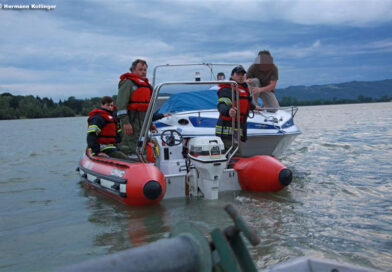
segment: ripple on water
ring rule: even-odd
[[[330,148],[336,148],[347,149],[345,150],[351,149],[351,145],[347,144],[336,143],[320,142],[322,143],[318,143],[322,146]]]
[[[3,181],[0,180],[0,184],[5,184],[3,185],[10,184],[25,183],[29,181],[25,179],[27,178],[14,177],[16,178],[9,178]]]
[[[309,147],[306,146],[302,147],[296,150],[296,153],[304,153],[308,152],[308,148]]]
[[[52,200],[30,200],[32,201],[27,201],[27,203],[34,205],[42,206],[46,206],[52,203],[54,201]]]
[[[15,189],[7,190],[0,191],[0,194],[17,194],[21,193],[30,192],[45,191],[47,189],[43,188],[23,188],[25,189],[13,190]]]
[[[34,152],[30,152],[28,155],[28,157],[34,157],[32,158],[40,156],[41,154]]]
[[[251,249],[251,253],[259,269],[296,257],[307,255],[392,271],[392,204],[391,200],[392,188],[391,177],[392,145],[390,124],[392,120],[392,104],[377,104],[376,109],[383,108],[379,115],[374,113],[375,109],[370,107],[368,113],[375,117],[388,115],[390,118],[375,118],[374,125],[369,125],[369,120],[363,117],[364,106],[353,105],[316,107],[305,107],[298,112],[296,122],[303,131],[281,158],[282,162],[293,171],[293,183],[279,193],[228,193],[217,201],[208,201],[197,199],[164,201],[158,206],[137,208],[120,205],[92,192],[81,189],[77,184],[80,179],[74,172],[85,146],[85,136],[81,129],[85,123],[85,118],[61,119],[67,126],[57,124],[59,119],[10,122],[9,128],[3,131],[14,131],[18,123],[31,127],[31,135],[47,134],[46,142],[38,137],[33,138],[1,135],[3,147],[16,146],[12,153],[0,155],[2,171],[0,206],[5,207],[1,212],[0,221],[3,236],[0,236],[1,268],[7,271],[42,271],[143,244],[167,237],[171,226],[181,220],[192,221],[206,235],[214,228],[227,226],[233,223],[221,208],[228,203],[234,203],[240,213],[256,231],[262,240],[260,245]],[[351,112],[355,118],[345,119],[343,112]],[[41,258],[47,256],[54,258]]]

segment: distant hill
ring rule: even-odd
[[[385,79],[387,80],[375,81],[354,81],[342,83],[333,83],[321,85],[315,85],[307,86],[303,85],[299,86],[292,86],[285,88],[276,89],[275,93],[279,101],[282,101],[283,97],[290,97],[299,101],[330,100],[357,100],[360,95],[367,98],[376,99],[388,97],[392,97],[392,79]],[[165,86],[165,88],[160,95],[166,95],[170,96],[173,92],[183,89],[190,90],[192,89],[197,90],[205,89],[209,87],[205,85],[201,86],[196,85],[192,86],[186,86],[186,88],[177,86]]]
[[[321,105],[337,104],[358,103],[385,102],[392,101],[392,78],[387,80],[363,82],[356,81],[336,84],[331,84],[307,86],[292,86],[282,89],[277,89],[276,93],[280,106]],[[31,118],[58,117],[62,117],[86,115],[94,108],[100,105],[100,98],[96,97],[88,99],[79,99],[71,96],[66,100],[55,102],[50,98],[28,95],[13,95],[7,90],[0,87],[0,120],[8,119]],[[161,93],[161,96],[171,96],[170,87]],[[200,90],[200,86],[191,86]],[[178,89],[178,86],[168,86]]]
[[[375,99],[383,97],[392,97],[392,79],[385,79],[387,80],[375,81],[357,81],[335,84],[316,85],[308,86],[292,86],[276,90],[276,97],[280,100],[284,97],[291,97],[303,101],[322,99],[326,100],[341,99],[356,99],[360,96],[369,97]]]

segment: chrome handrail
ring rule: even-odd
[[[197,66],[206,66],[209,68],[211,75],[211,79],[216,79],[213,69],[213,66],[232,66],[234,67],[240,65],[240,64],[220,63],[195,63],[191,64],[172,64],[158,65],[154,67],[153,74],[152,85],[155,89],[156,77],[156,73],[158,69],[158,68],[167,67],[178,67]]]
[[[185,81],[183,82],[165,82],[160,84],[154,88],[151,98],[144,120],[140,133],[136,149],[136,153],[138,157],[141,162],[147,162],[143,155],[147,142],[149,130],[148,128],[152,125],[153,110],[158,96],[160,91],[163,86],[172,85],[202,85],[221,84],[221,81],[189,81],[191,82]],[[240,141],[240,113],[238,109],[237,112],[236,121],[233,117],[232,122],[232,144],[230,148],[226,151],[225,155],[228,159],[228,163],[239,149]],[[234,81],[225,81],[224,84],[230,84],[232,88],[232,98],[236,94],[237,109],[241,108],[240,107],[239,94],[238,87],[238,83]],[[235,129],[235,122],[237,122],[237,126],[238,130]],[[235,140],[235,134],[237,137],[237,142]],[[236,142],[237,144],[234,149]],[[237,133],[234,132],[237,131]]]
[[[270,111],[275,110],[273,111],[282,110],[286,110],[284,111],[290,110],[291,112],[292,118],[294,118],[294,117],[298,111],[298,107],[296,106],[289,106],[285,107],[269,108],[261,108],[263,109],[257,112],[264,111]]]
[[[261,110],[256,112],[258,112],[270,110],[290,110],[292,113],[292,117],[294,117],[298,110],[298,107],[296,106],[288,106],[288,107],[270,108],[264,108]],[[196,113],[205,112],[216,112],[216,109],[201,109],[197,110],[193,110],[185,111],[175,112],[176,115],[183,115]]]

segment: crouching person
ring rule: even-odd
[[[108,96],[104,96],[101,100],[101,106],[93,110],[89,113],[88,122],[87,144],[93,156],[111,157],[123,159],[128,159],[127,155],[118,150],[115,145],[117,137],[117,126],[115,117],[113,116],[114,102],[113,98]]]

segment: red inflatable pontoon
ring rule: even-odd
[[[166,191],[166,183],[164,175],[158,168],[151,164],[145,163],[124,161],[119,159],[107,158],[92,156],[87,151],[82,158],[78,169],[85,185],[98,191],[110,197],[129,205],[145,205],[156,204],[161,201]]]
[[[275,192],[280,190],[291,183],[292,177],[292,172],[288,169],[274,157],[266,155],[260,155],[247,158],[235,158],[239,160],[233,162],[233,168],[238,172],[238,179],[242,189],[245,191],[262,192]]]

